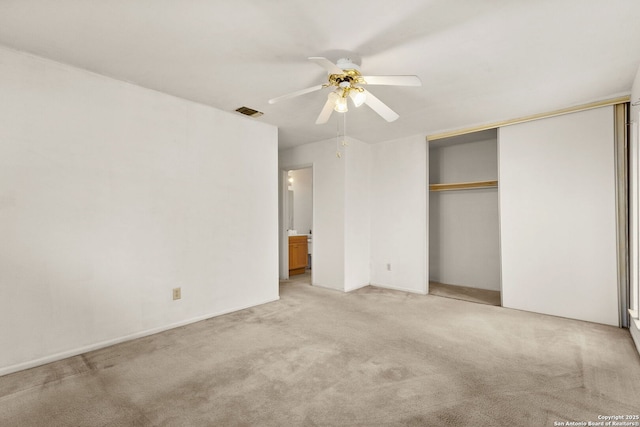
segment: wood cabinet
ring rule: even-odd
[[[307,235],[298,235],[296,236],[289,236],[289,275],[303,274],[307,266],[308,254],[308,250]]]

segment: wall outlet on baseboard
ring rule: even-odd
[[[181,299],[181,287],[176,287],[178,288],[173,288],[173,300],[176,300]]]
[[[387,263],[386,266],[387,271],[391,271],[391,264],[389,263]]]

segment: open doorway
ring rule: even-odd
[[[286,170],[285,180],[286,188],[283,195],[284,228],[286,235],[286,254],[283,258],[287,261],[285,274],[290,282],[312,284],[313,258],[313,170],[311,166],[302,168]]]

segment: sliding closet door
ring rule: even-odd
[[[603,107],[596,109],[504,127],[499,130],[499,164],[503,306],[513,308],[613,325],[618,325],[618,302],[616,248],[616,215],[614,149],[614,107]]]

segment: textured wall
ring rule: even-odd
[[[39,58],[7,50],[0,50],[0,285],[0,333],[3,349],[0,353],[0,374],[206,317],[277,299],[277,129],[248,119]],[[182,300],[172,301],[173,287],[182,287]]]

